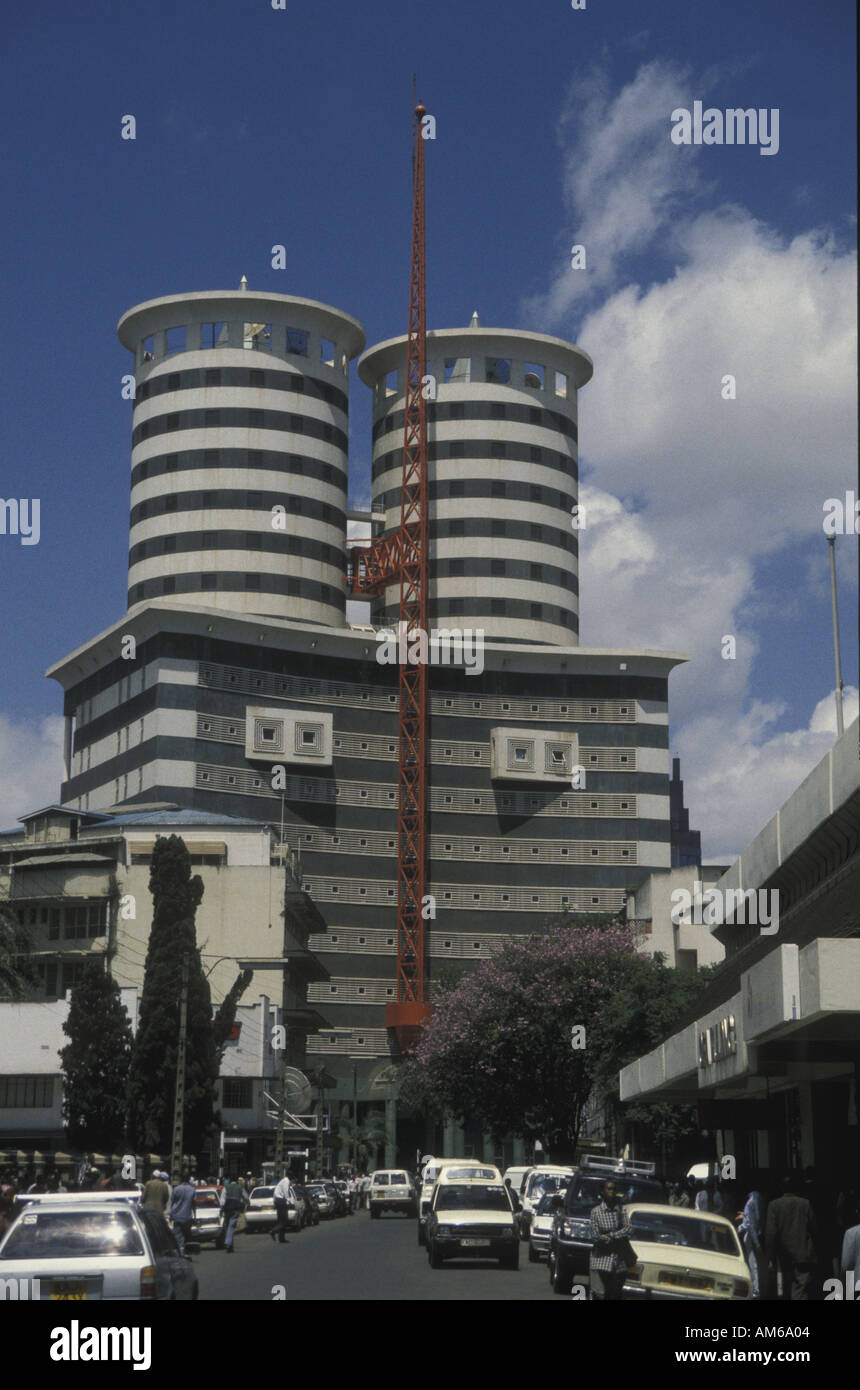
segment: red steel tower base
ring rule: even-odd
[[[431,1016],[432,1010],[430,1003],[417,1001],[405,1001],[387,1005],[385,1014],[386,1028],[394,1030],[400,1052],[404,1054],[416,1043],[423,1027]]]

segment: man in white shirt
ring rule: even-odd
[[[284,1175],[275,1188],[273,1196],[277,1215],[277,1225],[270,1235],[273,1240],[277,1238],[279,1243],[286,1243],[287,1219],[287,1212],[289,1204],[293,1201],[292,1185],[288,1176]]]

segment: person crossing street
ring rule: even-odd
[[[286,1243],[287,1219],[288,1208],[293,1199],[292,1185],[288,1176],[285,1174],[275,1188],[273,1196],[277,1215],[277,1225],[271,1233],[271,1238],[279,1243]]]

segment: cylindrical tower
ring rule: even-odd
[[[354,318],[321,303],[280,294],[248,292],[244,279],[238,291],[166,296],[133,307],[119,320],[118,335],[135,360],[128,608],[152,598],[337,626],[345,623],[345,543],[347,494],[348,365],[365,344],[363,328]]]
[[[578,543],[572,510],[578,499],[577,390],[592,377],[593,364],[585,352],[564,340],[539,334],[481,327],[475,314],[470,328],[427,333],[428,451],[431,541],[429,620],[433,626],[482,629],[487,639],[573,645],[578,643]],[[406,339],[400,336],[369,349],[359,361],[360,378],[374,390],[372,510],[385,513],[384,534],[399,527]],[[397,620],[397,589],[393,584],[385,592],[379,618],[387,624]]]

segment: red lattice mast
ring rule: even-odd
[[[416,628],[427,635],[429,555],[426,398],[425,195],[423,122],[425,108],[419,104],[414,109],[413,218],[400,530],[365,547],[351,548],[352,592],[359,594],[376,592],[399,579],[398,650]],[[397,1002],[386,1007],[386,1025],[394,1029],[402,1051],[407,1048],[430,1013],[426,990],[424,917],[422,911],[427,890],[428,731],[427,663],[399,663]]]

